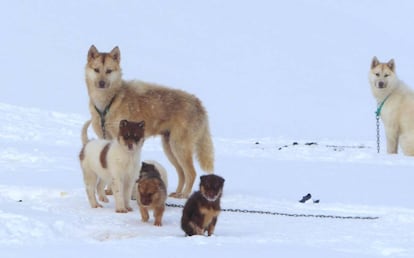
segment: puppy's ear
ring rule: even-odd
[[[111,50],[110,55],[119,65],[120,61],[120,51],[118,46],[115,47]]]
[[[204,175],[200,176],[200,187],[203,186],[203,183],[204,185],[207,181],[207,175]]]
[[[96,59],[99,55],[99,52],[95,46],[93,45],[92,45],[89,50],[88,53],[87,59],[89,63],[90,60]]]
[[[371,63],[371,69],[372,69],[379,65],[380,63],[376,56],[374,56]]]
[[[214,176],[222,183],[226,182],[224,181],[226,180],[222,177],[217,175]]]
[[[221,177],[218,177],[220,181],[221,184],[223,185],[225,181],[225,179]]]
[[[143,172],[147,170],[147,163],[143,162],[141,164],[140,172]]]
[[[121,120],[119,126],[121,128],[126,127],[128,125],[128,121],[124,119],[125,120]]]
[[[394,71],[395,73],[395,64],[394,59],[392,59],[388,61],[387,65],[393,73]]]
[[[138,127],[142,128],[143,130],[145,127],[145,121],[144,120],[138,123]]]

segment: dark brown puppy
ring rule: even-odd
[[[200,177],[200,190],[193,193],[184,206],[181,222],[181,226],[183,230],[188,236],[197,235],[203,235],[207,231],[208,236],[211,236],[214,232],[215,226],[217,222],[217,219],[221,209],[220,204],[220,199],[222,195],[224,180],[221,176],[213,175],[205,175]]]
[[[153,164],[142,162],[142,165],[139,178],[137,181],[138,187],[137,185],[138,192],[137,196],[137,200],[140,210],[142,221],[147,222],[149,219],[149,214],[148,210],[151,209],[154,211],[154,216],[155,220],[154,225],[158,226],[162,226],[162,218],[165,208],[165,202],[167,197],[166,188],[165,184],[161,177],[160,172]]]

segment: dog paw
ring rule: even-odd
[[[149,220],[149,215],[148,211],[142,211],[141,209],[141,218],[142,222],[148,222]]]
[[[128,210],[124,208],[120,209],[116,209],[116,213],[128,213]]]
[[[161,227],[162,225],[161,221],[155,221],[154,224],[156,226]]]
[[[169,196],[169,197],[176,198],[177,198],[176,195],[177,197],[177,193],[173,192],[174,193],[170,193]]]
[[[95,205],[91,205],[92,208],[102,208],[104,207],[100,204],[98,203]]]
[[[100,198],[99,196],[99,200],[102,202],[109,203],[109,199],[105,196],[101,196]]]
[[[133,208],[129,207],[126,208],[128,212],[132,212],[133,210]]]
[[[193,235],[204,235],[204,231],[201,227],[197,226],[194,222],[190,222],[189,224],[193,230]]]
[[[169,194],[169,197],[175,198],[182,199],[188,198],[189,195],[187,194],[172,192],[174,193]]]

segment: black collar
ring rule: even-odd
[[[96,110],[100,117],[102,131],[103,133],[103,139],[106,139],[105,119],[106,116],[109,111],[111,106],[115,99],[116,95],[111,99],[111,100],[109,104],[107,105],[103,111],[99,110],[95,104],[95,110]]]

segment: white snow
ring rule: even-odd
[[[399,77],[414,87],[413,37],[411,31],[413,3],[409,1],[304,1],[218,1],[58,1],[44,0],[40,1],[14,1],[3,3],[0,24],[2,35],[0,54],[2,77],[0,101],[0,257],[84,257],[145,256],[164,257],[250,257],[256,255],[267,257],[414,257],[414,204],[413,200],[414,162],[412,157],[385,154],[384,132],[381,126],[381,154],[376,153],[374,112],[376,104],[369,90],[367,75],[371,59],[375,54],[381,61],[395,58]],[[81,146],[80,129],[89,116],[83,70],[87,51],[92,43],[100,50],[108,51],[116,45],[120,46],[124,78],[152,81],[191,92],[201,99],[208,110],[215,148],[216,173],[226,178],[222,208],[256,210],[292,214],[364,217],[380,217],[375,220],[340,219],[225,212],[220,214],[214,237],[185,237],[180,228],[181,209],[170,207],[165,211],[162,228],[141,222],[136,203],[134,213],[115,214],[113,199],[101,209],[90,209],[85,193],[78,158]],[[164,155],[158,137],[146,141],[141,158],[160,161],[169,173],[169,192],[173,191],[177,182],[176,173]],[[297,202],[309,192],[320,204]],[[168,203],[183,204],[185,200],[169,199]]]

